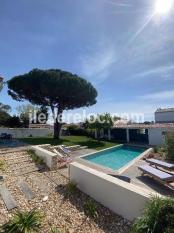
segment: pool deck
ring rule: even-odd
[[[135,184],[137,186],[141,186],[139,187],[145,188],[151,191],[158,193],[162,195],[168,196],[168,195],[173,197],[174,195],[174,191],[173,191],[169,188],[161,184],[148,176],[142,176],[142,172],[138,169],[138,165],[139,166],[147,164],[147,162],[141,159],[140,160],[135,162],[135,164],[134,164],[122,173],[121,175],[123,175],[127,176],[131,178],[131,183]],[[174,186],[174,183],[171,184]]]
[[[131,183],[142,188],[144,188],[150,191],[152,191],[159,194],[167,196],[171,196],[174,197],[174,191],[168,188],[149,177],[147,176],[142,176],[140,170],[139,172],[138,166],[142,165],[147,164],[143,159],[138,159],[140,160],[134,161],[136,162],[121,173],[119,173],[119,175],[127,176],[127,177],[131,178]],[[71,156],[74,159],[72,160],[83,164],[106,174],[109,174],[118,175],[118,173],[117,171],[112,170],[108,168],[100,167],[101,166],[96,167],[95,164],[93,164],[79,158],[80,156],[87,155],[87,154],[97,152],[96,150],[92,149],[81,149],[83,150],[74,151]],[[58,171],[64,176],[68,178],[69,178],[69,175],[68,168],[63,168]]]

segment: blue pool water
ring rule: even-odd
[[[119,169],[125,165],[129,162],[137,157],[146,150],[145,148],[135,147],[126,146],[122,145],[123,146],[120,146],[109,149],[93,154],[84,157],[82,158],[90,162],[110,168],[114,170],[115,170]]]

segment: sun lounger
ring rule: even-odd
[[[165,169],[172,170],[174,170],[174,164],[170,163],[155,159],[146,159],[147,162],[151,165],[155,165],[155,167],[161,167]]]
[[[174,191],[174,186],[170,185],[170,183],[174,182],[174,175],[168,173],[160,170],[148,165],[145,165],[137,167],[143,172],[143,175],[148,175],[159,182],[173,189]]]
[[[60,168],[67,167],[70,162],[72,162],[72,158],[70,156],[60,153],[58,150],[54,149],[53,150],[59,157],[58,158],[58,162],[59,166],[58,167]]]

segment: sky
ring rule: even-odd
[[[174,93],[174,32],[173,28],[174,22],[174,3],[167,14],[155,13],[156,0],[60,0],[1,0],[0,7],[0,76],[4,77],[6,81],[16,75],[22,74],[27,72],[34,68],[48,69],[51,68],[57,68],[75,73],[91,82],[98,91],[97,104],[87,109],[83,108],[73,112],[79,112],[84,110],[88,113],[102,113],[107,112],[121,114],[143,114],[145,120],[154,120],[154,111],[160,107],[173,107]],[[24,103],[14,101],[7,93],[7,87],[4,87],[0,95],[0,102],[11,105],[12,109],[12,114],[16,112],[16,107],[20,104]]]

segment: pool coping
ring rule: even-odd
[[[152,151],[153,151],[153,148],[151,146],[150,148],[143,146],[123,144],[121,144],[101,150],[84,155],[81,156],[75,159],[75,161],[94,169],[104,172],[114,174],[121,174],[130,167],[134,164],[139,160],[144,157]],[[148,148],[143,152],[139,155],[139,156],[135,158],[119,169],[117,170],[112,169],[108,167],[106,167],[86,160],[82,157],[86,157],[95,154],[111,149],[123,146],[123,145],[133,147]]]

